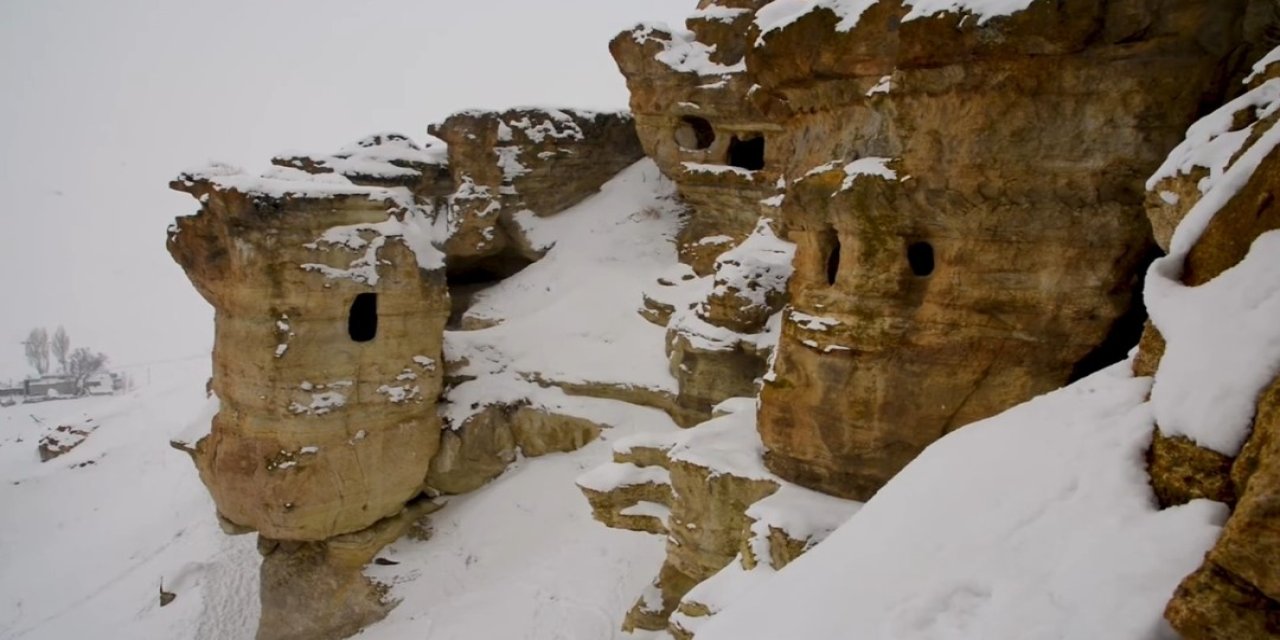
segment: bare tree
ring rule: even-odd
[[[90,377],[104,368],[108,358],[105,354],[93,352],[86,348],[82,347],[76,349],[70,354],[68,361],[67,374],[73,377],[77,393],[84,394],[87,381]]]
[[[25,353],[28,361],[41,377],[49,371],[49,338],[46,329],[38,327],[31,330],[27,338],[23,343],[25,347]]]
[[[70,354],[70,340],[68,335],[64,328],[60,325],[55,332],[50,343],[54,359],[59,363],[59,370],[63,373],[68,373],[68,358]]]

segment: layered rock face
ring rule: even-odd
[[[440,253],[425,242],[413,247],[411,212],[396,192],[379,187],[298,182],[211,173],[184,174],[172,185],[202,200],[200,213],[179,219],[169,238],[170,251],[217,313],[211,392],[222,401],[210,435],[197,444],[193,456],[224,520],[279,540],[319,540],[361,529],[398,512],[418,492],[439,440],[439,421],[433,406],[442,386],[441,339],[449,303]]]
[[[183,174],[170,185],[199,199],[202,209],[172,226],[167,248],[216,312],[212,432],[193,443],[174,443],[191,454],[228,533],[257,532],[263,557],[259,639],[344,638],[388,612],[385,588],[366,579],[361,570],[383,546],[413,528],[420,517],[438,506],[427,496],[473,490],[502,471],[521,447],[528,456],[577,448],[596,436],[599,427],[590,421],[517,407],[499,407],[465,429],[443,433],[438,406],[445,384],[444,331],[452,311],[450,285],[468,297],[472,287],[506,275],[539,258],[546,249],[526,239],[521,219],[554,214],[584,199],[641,154],[629,116],[545,109],[495,113],[466,112],[433,129],[453,144],[430,138],[424,148],[397,134],[376,134],[329,155],[291,155],[274,158],[272,169],[258,177],[221,165]]]
[[[1233,512],[1200,569],[1183,580],[1166,610],[1166,619],[1187,640],[1275,638],[1280,632],[1280,515],[1276,508],[1280,479],[1280,358],[1280,332],[1273,329],[1280,314],[1280,278],[1275,267],[1280,251],[1280,211],[1273,203],[1280,190],[1280,128],[1280,65],[1267,65],[1279,57],[1275,51],[1254,69],[1250,90],[1196,124],[1150,183],[1149,211],[1160,242],[1170,253],[1154,265],[1147,284],[1153,322],[1146,330],[1134,372],[1155,377],[1152,398],[1157,424],[1148,458],[1152,486],[1163,507],[1205,498],[1231,504]]]
[[[624,439],[614,445],[614,461],[582,475],[577,482],[591,504],[595,518],[612,527],[665,535],[668,555],[650,587],[641,595],[624,620],[623,629],[665,630],[681,640],[691,639],[699,626],[745,589],[789,563],[845,521],[860,504],[806,490],[778,478],[762,467],[763,449],[754,427],[755,403],[752,398],[735,398],[717,405],[716,418],[674,436],[647,436]]]
[[[467,111],[453,115],[428,130],[448,144],[453,189],[443,212],[451,228],[445,247],[451,272],[481,272],[471,277],[503,277],[540,257],[545,248],[531,245],[517,219],[526,215],[549,216],[576,204],[599,189],[601,184],[643,156],[629,114],[550,109],[516,109],[503,112]]]
[[[440,421],[434,406],[442,387],[442,332],[450,310],[442,255],[421,236],[426,221],[405,188],[362,186],[334,171],[276,168],[260,179],[219,167],[181,175],[172,186],[201,200],[201,212],[178,220],[170,235],[168,249],[215,311],[214,372],[210,388],[220,405],[209,433],[189,450],[229,532],[258,531],[264,552],[260,638],[342,638],[386,613],[378,591],[359,570],[383,544],[404,532],[406,505],[422,491],[424,478],[440,443]],[[401,138],[372,144],[354,161],[360,171],[379,172],[378,180],[419,180],[423,171],[374,157],[381,152],[415,156],[425,168],[434,158]]]
[[[1139,275],[1154,251],[1142,205],[1141,181],[1175,143],[1205,98],[1220,91],[1225,61],[1241,40],[1244,2],[1032,2],[1008,15],[933,13],[886,0],[864,8],[848,3],[770,6],[705,4],[690,25],[697,38],[643,27],[614,39],[613,50],[629,80],[641,140],[703,216],[736,234],[745,226],[724,212],[762,212],[781,223],[784,236],[796,243],[795,270],[773,374],[764,381],[760,425],[770,469],[783,477],[835,495],[864,499],[941,434],[1060,385],[1073,376],[1122,357],[1137,335],[1141,313],[1134,308]],[[714,14],[717,29],[699,26]]]

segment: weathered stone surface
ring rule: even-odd
[[[409,504],[399,513],[361,531],[342,535],[320,542],[277,541],[260,537],[259,549],[262,554],[260,597],[262,610],[257,638],[261,640],[335,640],[353,635],[363,627],[384,617],[394,604],[386,599],[386,587],[370,580],[361,572],[381,548],[410,531],[421,518],[442,506],[425,500],[420,500]]]
[[[780,492],[812,494],[769,474],[761,465],[761,445],[754,427],[754,403],[744,397],[722,404],[724,412],[712,420],[674,436],[620,441],[615,446],[614,461],[580,476],[578,484],[592,506],[594,518],[612,527],[666,535],[666,558],[652,584],[627,613],[623,629],[667,630],[677,638],[690,638],[697,623],[715,613],[724,603],[699,601],[698,588],[712,580],[741,580],[741,572],[721,573],[735,561],[747,572],[761,565],[778,570],[823,538],[834,526],[792,534],[764,520],[797,505],[795,501],[752,512],[765,499]],[[841,521],[853,504],[823,495],[818,509]],[[824,516],[810,512],[794,520],[822,520]],[[797,507],[812,509],[812,501]]]
[[[183,176],[171,185],[202,200],[201,212],[178,220],[169,238],[169,250],[216,312],[213,390],[222,403],[209,436],[197,442],[193,456],[223,518],[277,540],[320,540],[366,527],[401,510],[419,491],[439,441],[439,422],[433,406],[441,388],[441,337],[449,305],[442,266],[427,270],[416,252],[406,244],[404,226],[408,211],[393,189],[253,178],[214,173]]]
[[[430,489],[447,494],[461,494],[477,489],[502,473],[517,458],[517,450],[528,458],[555,452],[575,451],[598,437],[601,426],[583,418],[555,413],[520,405],[495,404],[481,409],[456,428],[444,430],[440,448],[432,462],[426,483]]]
[[[763,387],[760,426],[771,469],[785,478],[840,496],[867,498],[936,437],[1065,383],[1093,361],[1119,360],[1136,339],[1140,316],[1130,312],[1152,241],[1142,207],[1142,182],[1194,117],[1203,94],[1215,86],[1238,34],[1243,3],[1033,3],[1028,9],[980,26],[949,12],[884,30],[906,12],[899,2],[880,2],[868,9],[853,29],[839,33],[832,13],[818,10],[765,37],[746,57],[760,90],[781,96],[794,112],[768,142],[789,180],[781,218],[797,248],[790,303],[773,375]],[[1201,41],[1213,35],[1234,33],[1207,52]]]
[[[428,129],[449,144],[449,167],[456,189],[444,203],[451,231],[445,246],[451,271],[485,271],[502,277],[539,258],[546,248],[533,246],[525,236],[517,219],[519,215],[551,216],[594,194],[603,183],[643,156],[629,113],[601,113],[568,109],[519,109],[502,112],[463,111]]]

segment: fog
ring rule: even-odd
[[[694,0],[471,0],[467,2],[388,0],[224,0],[219,2],[116,0],[0,0],[0,218],[0,381],[30,374],[20,343],[32,327],[65,325],[73,344],[107,352],[116,367],[143,373],[148,363],[207,354],[212,341],[212,313],[164,250],[165,229],[173,218],[196,210],[191,197],[167,190],[167,182],[182,169],[216,159],[258,170],[282,150],[328,151],[375,131],[399,131],[421,139],[427,125],[465,107],[495,108],[527,104],[625,108],[626,88],[606,48],[610,38],[641,19],[676,23],[695,6]]]

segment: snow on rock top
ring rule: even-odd
[[[731,8],[713,4],[694,11],[689,17],[689,19],[715,21],[726,23],[731,23],[740,16],[750,13],[750,9],[740,8]]]
[[[1280,146],[1280,126],[1274,126],[1254,137],[1256,122],[1238,131],[1231,131],[1234,115],[1242,109],[1254,108],[1259,119],[1272,115],[1280,105],[1280,80],[1270,80],[1199,121],[1188,130],[1187,140],[1176,149],[1148,186],[1153,187],[1160,178],[1198,166],[1209,168],[1209,175],[1198,184],[1203,195],[1180,222],[1171,239],[1169,254],[1153,262],[1146,276],[1144,298],[1152,320],[1168,343],[1157,372],[1152,398],[1157,423],[1164,434],[1186,436],[1198,444],[1229,456],[1237,455],[1248,436],[1258,395],[1280,370],[1280,278],[1280,232],[1275,231],[1258,236],[1246,257],[1237,265],[1197,288],[1185,286],[1181,279],[1186,258],[1216,214],[1248,183],[1264,160]]]
[[[761,219],[751,234],[739,245],[721,254],[715,261],[716,273],[713,295],[735,295],[747,301],[749,306],[766,307],[768,294],[783,292],[793,272],[792,261],[796,248],[793,243],[780,239],[766,220]]]
[[[903,18],[903,22],[930,17],[947,12],[971,14],[977,18],[977,24],[981,25],[994,18],[1006,16],[1027,9],[1034,0],[904,0],[904,5],[912,8]]]
[[[864,176],[873,176],[882,178],[886,180],[898,180],[897,172],[888,167],[888,163],[893,161],[889,158],[877,157],[867,157],[858,159],[845,165],[843,169],[845,177],[841,187],[841,192],[850,189],[857,180]]]
[[[666,448],[668,457],[673,461],[681,461],[710,469],[713,475],[726,474],[741,478],[777,481],[776,477],[763,466],[764,448],[755,425],[755,403],[749,399],[745,402],[733,404],[720,403],[716,411],[723,414],[694,428],[672,435]]]
[[[1234,123],[1236,113],[1252,108],[1260,121],[1280,108],[1280,79],[1272,79],[1231,101],[1214,112],[1198,121],[1188,129],[1185,140],[1175,148],[1145,184],[1148,191],[1154,190],[1161,180],[1191,173],[1197,168],[1205,169],[1209,174],[1198,183],[1199,192],[1206,195],[1221,180],[1252,134],[1257,123],[1237,129]]]
[[[686,30],[673,29],[662,23],[644,23],[631,30],[632,38],[641,45],[651,42],[661,43],[662,50],[655,55],[656,59],[677,72],[694,73],[700,76],[727,75],[746,71],[745,61],[741,61],[732,65],[725,65],[711,61],[710,57],[716,48],[697,41],[694,33]]]
[[[836,27],[837,31],[848,31],[855,27],[864,12],[880,0],[774,0],[756,12],[755,22],[761,34],[755,45],[761,45],[765,36],[770,32],[784,28],[807,14],[820,9],[826,9],[835,14],[840,20]]]
[[[1276,47],[1269,52],[1251,67],[1251,73],[1242,81],[1246,84],[1249,84],[1258,76],[1265,74],[1269,66],[1280,61],[1280,47]]]
[[[1146,477],[1144,457],[1153,423],[1145,399],[1150,380],[1130,376],[1128,363],[1122,363],[1072,385],[945,436],[920,455],[822,543],[731,604],[699,630],[699,640],[890,638],[981,638],[985,640],[1071,640],[1163,637],[1162,610],[1179,580],[1197,566],[1218,535],[1226,507],[1202,500],[1165,510],[1157,509]]]
[[[1198,444],[1228,456],[1238,455],[1250,431],[1257,396],[1280,372],[1280,258],[1280,230],[1259,235],[1244,260],[1200,287],[1186,287],[1170,276],[1171,261],[1154,264],[1146,282],[1146,300],[1153,320],[1168,343],[1156,374],[1152,397],[1157,422],[1163,434],[1188,436]]]
[[[236,166],[215,162],[203,167],[190,169],[180,173],[176,181],[189,186],[198,183],[207,183],[218,189],[278,199],[293,198],[313,198],[320,199],[347,196],[365,196],[372,200],[389,200],[408,203],[412,198],[407,189],[356,185],[345,177],[326,174],[310,174],[305,172],[269,170],[261,175],[255,176]]]

